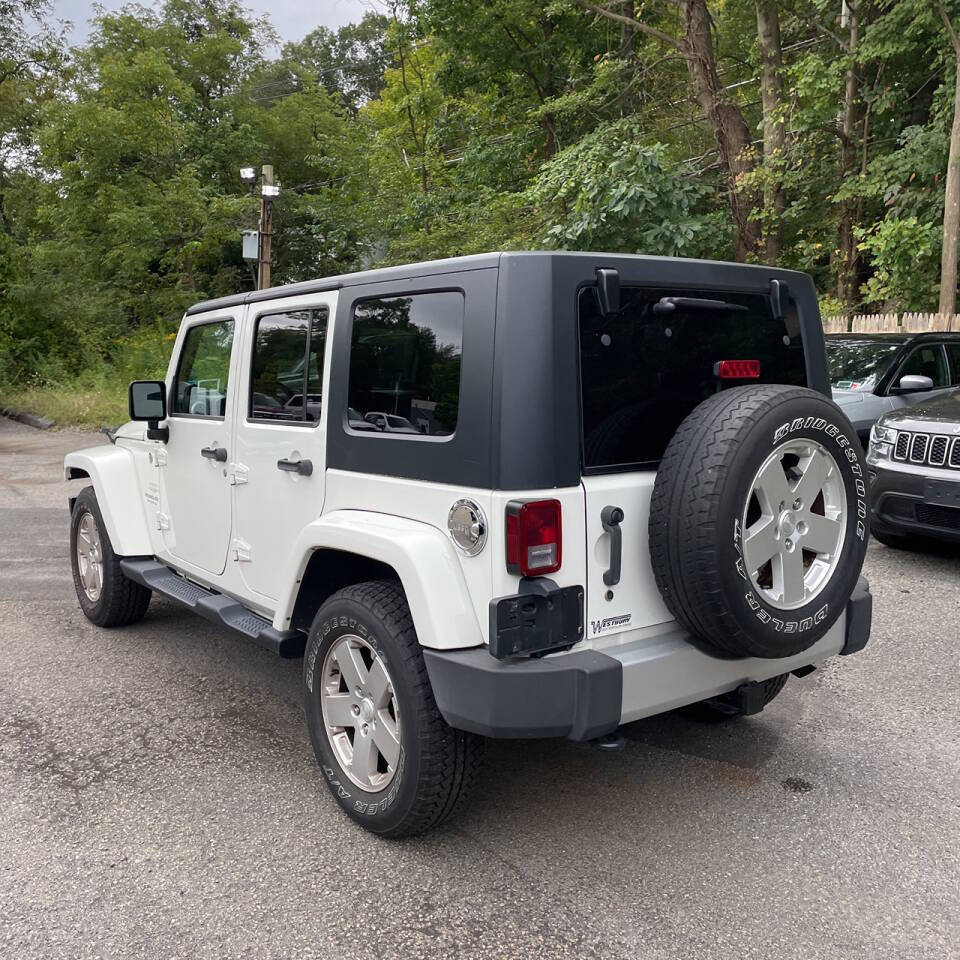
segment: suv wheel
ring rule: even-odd
[[[482,741],[476,736],[448,727],[437,708],[403,590],[397,581],[373,581],[350,586],[334,594],[320,608],[311,627],[303,666],[308,729],[316,756],[332,794],[347,813],[368,830],[384,836],[397,837],[423,832],[447,819],[465,801],[473,785],[479,765]]]
[[[867,498],[862,453],[854,428],[836,405],[812,390],[784,385],[761,385],[728,389],[705,400],[686,418],[668,445],[656,477],[650,510],[649,533],[652,565],[660,591],[673,615],[712,650],[727,656],[779,658],[802,652],[821,638],[843,613],[860,574],[867,543]]]
[[[82,489],[74,504],[71,523],[71,560],[74,583],[80,607],[88,619],[103,628],[127,625],[141,620],[145,614],[151,598],[151,590],[128,579],[120,569],[120,558],[115,555],[92,486]]]

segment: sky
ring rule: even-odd
[[[347,23],[359,21],[366,11],[379,6],[375,0],[266,0],[243,0],[243,5],[257,14],[267,13],[283,42],[298,40],[320,25],[335,28]],[[53,0],[54,16],[59,19],[71,21],[75,26],[70,40],[75,43],[82,42],[88,34],[94,0]],[[101,5],[110,11],[123,6],[123,0],[101,0]],[[149,0],[143,0],[144,5],[150,6]]]

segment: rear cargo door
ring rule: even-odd
[[[586,516],[587,560],[587,635],[594,643],[629,630],[657,625],[673,619],[661,597],[652,571],[648,531],[649,507],[658,463],[679,425],[696,406],[717,391],[754,382],[808,385],[804,346],[794,305],[785,317],[776,317],[766,292],[673,285],[622,284],[618,310],[603,312],[595,286],[582,286],[577,293],[582,423],[582,469]]]

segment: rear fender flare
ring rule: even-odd
[[[153,556],[153,549],[139,490],[137,474],[132,452],[124,447],[103,445],[69,453],[64,459],[64,476],[66,480],[89,477],[93,484],[99,506],[114,552],[119,556]]]
[[[483,638],[454,546],[440,530],[428,524],[386,514],[356,510],[337,510],[307,525],[300,533],[289,556],[291,565],[282,582],[290,585],[280,601],[273,624],[278,629],[288,629],[302,578],[313,551],[325,548],[356,554],[389,565],[397,574],[405,592],[420,644],[434,649],[451,649],[483,645]]]

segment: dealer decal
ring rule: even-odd
[[[633,615],[629,613],[627,614],[604,618],[600,620],[591,620],[591,631],[594,636],[615,629],[623,628],[629,626]]]

